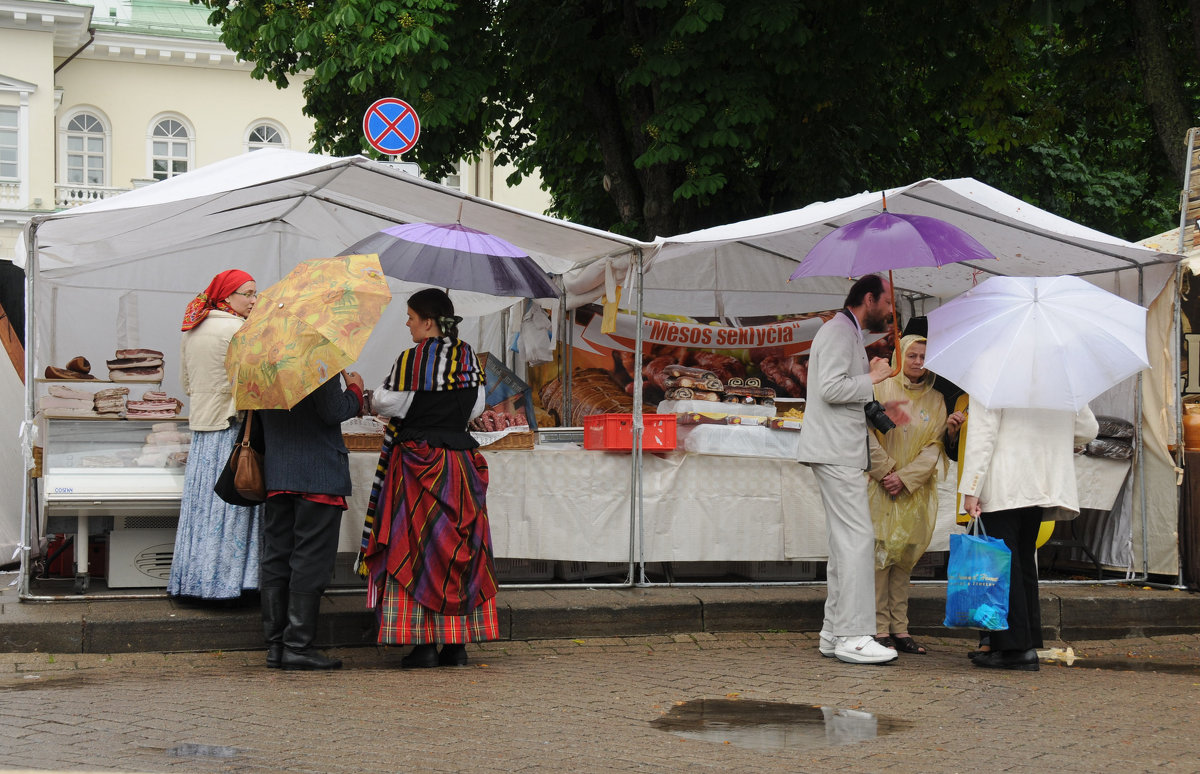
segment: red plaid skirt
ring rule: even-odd
[[[420,605],[407,592],[392,576],[385,578],[383,595],[378,608],[378,644],[455,644],[486,641],[499,639],[499,625],[495,597],[488,598],[483,604],[462,615],[442,614]]]

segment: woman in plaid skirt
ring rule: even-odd
[[[425,289],[409,298],[407,326],[416,345],[400,355],[384,382],[372,396],[374,411],[390,418],[367,511],[359,570],[368,577],[368,606],[376,610],[379,644],[414,644],[414,648],[400,663],[405,668],[467,665],[466,643],[498,639],[499,629],[495,598],[497,588],[486,502],[488,467],[466,425],[484,410],[484,373],[471,347],[457,338],[458,319],[448,296],[439,289]]]

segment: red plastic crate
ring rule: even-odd
[[[594,450],[617,451],[631,451],[633,439],[633,414],[596,414],[584,417],[584,448]],[[642,450],[655,452],[675,450],[676,446],[676,414],[643,414],[643,425]]]

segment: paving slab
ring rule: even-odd
[[[7,771],[211,772],[360,774],[365,771],[478,772],[881,772],[947,774],[969,771],[1088,774],[1098,771],[1175,773],[1200,771],[1200,740],[1194,729],[1200,662],[1200,634],[1047,643],[1078,657],[1071,667],[1045,660],[1039,672],[1006,672],[974,668],[963,656],[969,643],[957,638],[922,637],[929,655],[903,655],[889,666],[849,665],[818,655],[815,634],[777,630],[758,632],[678,632],[673,634],[508,640],[469,646],[469,667],[400,670],[404,648],[335,647],[346,667],[331,673],[294,673],[265,669],[263,651],[101,654],[0,653],[0,767]]]

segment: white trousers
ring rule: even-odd
[[[812,463],[811,467],[819,487],[825,512],[828,539],[827,594],[823,631],[839,636],[875,635],[875,614],[874,529],[870,515],[866,474],[863,470],[848,466]]]

